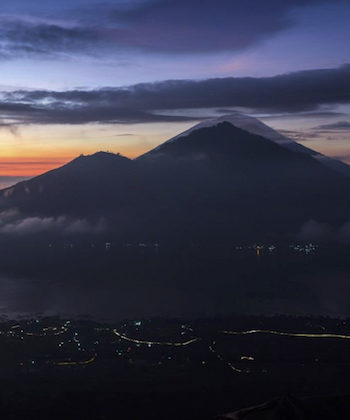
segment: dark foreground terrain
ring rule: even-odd
[[[238,418],[284,418],[313,418],[300,415],[311,412],[309,407],[332,406],[332,419],[342,418],[349,409],[348,397],[350,366],[350,321],[321,317],[236,317],[195,320],[154,318],[131,320],[118,323],[98,323],[92,321],[42,317],[13,321],[3,320],[0,327],[1,411],[4,419],[212,419],[219,415],[279,398],[255,410],[241,413]],[[279,413],[280,417],[270,417],[274,413]]]
[[[322,419],[321,415],[334,419],[349,419],[350,332],[349,279],[349,245],[301,242],[291,237],[289,242],[212,244],[194,242],[174,244],[155,241],[119,242],[114,238],[50,238],[43,236],[0,241],[0,309],[4,315],[0,323],[0,397],[1,419],[76,419],[80,420],[139,419],[188,419],[208,420],[220,416],[242,419]],[[256,406],[253,410],[234,412]]]

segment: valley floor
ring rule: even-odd
[[[118,323],[98,323],[93,321],[42,317],[2,322],[0,328],[1,403],[3,418],[49,419],[140,419],[211,419],[218,415],[260,403],[281,396],[325,398],[329,396],[347,395],[350,391],[347,379],[350,373],[350,321],[319,317],[259,317],[235,316],[224,318],[191,320],[158,318],[129,320]]]

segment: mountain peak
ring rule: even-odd
[[[107,151],[98,151],[92,154],[88,155],[86,155],[82,154],[73,160],[74,161],[78,160],[82,161],[93,160],[97,160],[101,161],[104,160],[113,160],[120,159],[125,160],[123,159],[129,160],[128,158],[124,156],[119,153],[114,153]]]
[[[288,150],[310,156],[327,167],[350,178],[350,167],[341,161],[327,157],[318,152],[308,148],[285,136],[267,125],[258,119],[254,117],[236,111],[229,114],[223,115],[218,117],[205,120],[174,137],[150,151],[139,157],[142,158],[164,150],[164,147],[182,138],[187,137],[194,132],[201,129],[208,129],[217,127],[223,123],[227,123],[239,129],[251,134],[259,136],[268,140]]]
[[[218,117],[205,120],[180,134],[169,140],[170,141],[176,140],[178,138],[185,136],[198,129],[205,128],[214,127],[221,123],[226,122],[231,124],[238,128],[249,132],[266,138],[275,142],[279,144],[286,144],[290,143],[294,144],[294,141],[284,136],[275,130],[265,124],[258,119],[236,111],[235,112]]]
[[[70,167],[74,168],[81,167],[81,168],[93,166],[94,167],[101,167],[105,166],[116,165],[120,166],[121,165],[127,164],[132,160],[118,153],[116,154],[111,152],[99,151],[98,152],[88,155],[81,154],[81,155],[69,162],[63,167]]]
[[[265,138],[294,151],[298,151],[312,155],[316,153],[316,152],[310,150],[290,139],[284,136],[275,130],[265,124],[256,118],[235,111],[235,112],[214,118],[207,119],[174,137],[154,149],[151,152],[160,150],[163,145],[170,143],[187,136],[196,130],[215,127],[225,122],[230,124],[237,128]]]

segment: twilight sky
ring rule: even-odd
[[[0,188],[25,177],[32,176],[59,165],[82,153],[93,153],[98,150],[108,150],[135,157],[204,118],[227,113],[234,109],[258,116],[266,123],[314,149],[350,163],[350,0],[110,0],[2,0],[0,16]]]

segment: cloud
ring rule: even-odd
[[[65,21],[17,15],[13,16],[5,15],[0,16],[0,56],[4,59],[35,55],[53,55],[63,53],[93,54],[98,55],[104,51],[112,54],[123,49],[134,49],[155,52],[178,53],[188,53],[230,51],[239,51],[250,47],[295,24],[290,12],[296,8],[324,3],[326,0],[252,0],[245,2],[238,0],[158,0],[130,2],[114,2],[114,5],[103,4],[86,7],[71,11],[69,18]]]
[[[337,122],[329,124],[321,125],[320,125],[313,128],[315,130],[350,130],[350,122],[348,121],[339,121]]]
[[[29,177],[17,176],[0,176],[0,189],[3,189],[15,184],[19,182],[27,179]],[[0,215],[0,220],[1,218],[1,213]],[[0,162],[0,166],[1,168],[1,164]]]
[[[297,239],[304,241],[312,240],[313,241],[328,241],[346,243],[350,243],[350,222],[346,223],[339,227],[335,227],[330,225],[326,223],[322,223],[314,220],[308,220],[301,228],[297,235]]]
[[[94,224],[89,223],[86,219],[73,219],[65,216],[53,217],[37,217],[39,216],[24,217],[15,209],[11,209],[4,212],[0,213],[0,233],[5,234],[25,235],[43,233],[56,233],[64,235],[92,233],[100,233],[106,230],[105,222],[102,220]]]
[[[15,124],[11,122],[7,122],[0,118],[0,130],[5,130],[9,132],[16,137],[19,136],[19,127]]]
[[[210,0],[158,0],[141,3],[138,7],[122,13],[118,10],[110,14],[112,22],[126,25],[123,29],[116,32],[115,40],[129,45],[153,51],[178,52],[202,52],[226,50],[233,51],[245,49],[270,36],[290,26],[294,23],[288,12],[296,7],[322,3],[318,0],[288,0],[282,2],[278,0],[267,0],[263,2],[259,0],[252,0],[245,2],[238,0],[218,0],[214,2]]]
[[[3,122],[10,122],[19,126],[25,124],[51,124],[124,123],[167,122],[200,120],[200,116],[188,116],[186,110],[193,109],[239,107],[244,107],[256,112],[267,112],[271,113],[317,111],[324,105],[333,105],[350,103],[350,65],[345,65],[337,68],[303,71],[262,78],[244,77],[217,78],[199,81],[187,80],[168,80],[160,82],[138,84],[126,87],[109,87],[92,90],[47,91],[43,90],[2,92],[0,103],[0,112],[3,117]],[[173,110],[182,112],[170,115]]]
[[[310,220],[304,224],[301,228],[299,233],[297,235],[298,240],[316,240],[316,241],[320,240],[329,239],[334,234],[334,230],[329,224],[325,223],[321,223],[314,220]]]
[[[272,119],[281,118],[285,119],[308,118],[312,119],[319,118],[327,118],[342,117],[348,114],[346,114],[342,112],[332,111],[324,111],[320,110],[318,111],[313,111],[299,112],[287,113],[289,112],[284,113],[280,113],[272,115],[264,115],[260,116],[258,115],[257,117],[264,120],[267,119]]]
[[[337,238],[342,242],[350,242],[350,222],[345,224],[338,230],[337,234]]]
[[[308,141],[316,139],[320,137],[319,133],[314,133],[306,131],[304,132],[293,130],[287,130],[279,129],[278,132],[296,141]]]
[[[4,211],[0,212],[0,227],[9,223],[13,223],[12,222],[20,217],[20,213],[18,209],[12,208],[13,209],[8,209]]]
[[[64,26],[58,23],[33,19],[30,20],[19,17],[0,16],[0,60],[12,59],[21,57],[42,56],[53,56],[59,54],[71,52],[80,53],[87,53],[93,43],[97,48],[99,38],[95,29],[76,26]]]
[[[106,91],[97,91],[93,92],[75,91],[76,99],[69,99],[72,93],[67,91],[67,100],[53,98],[56,92],[40,92],[41,100],[31,100],[33,92],[28,92],[28,95],[24,94],[21,98],[26,102],[29,98],[30,103],[12,102],[8,101],[0,102],[0,111],[9,118],[16,121],[16,128],[22,125],[39,124],[75,124],[98,123],[110,123],[114,124],[164,122],[192,121],[196,118],[183,116],[159,115],[148,110],[138,109],[138,105],[134,102],[135,108],[123,107],[122,99],[123,91],[114,92],[112,88],[108,99],[104,99]],[[44,104],[40,101],[45,99],[46,95],[52,102],[48,104]],[[58,91],[58,96],[63,96]],[[88,98],[83,99],[84,95]],[[82,98],[78,98],[81,94]]]

